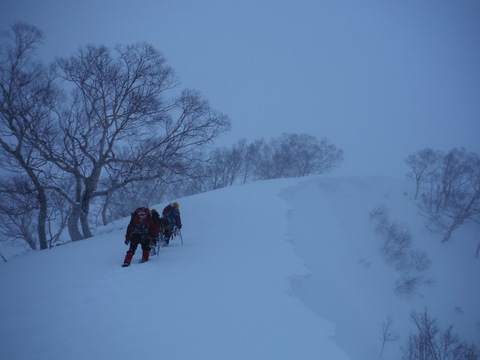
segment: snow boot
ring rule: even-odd
[[[133,257],[133,254],[129,252],[127,252],[125,257],[124,262],[122,266],[124,267],[128,267],[130,264]]]
[[[143,263],[144,262],[148,261],[149,257],[149,251],[143,251],[142,256],[141,262]]]

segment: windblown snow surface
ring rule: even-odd
[[[182,215],[184,244],[177,238],[147,263],[141,264],[138,250],[129,269],[120,267],[127,248],[123,241],[128,218],[97,229],[93,238],[42,251],[13,256],[0,264],[0,360],[165,359],[204,359],[208,360],[257,359],[376,359],[400,359],[408,335],[416,332],[409,315],[413,312],[421,313],[426,310],[442,329],[452,324],[462,339],[480,345],[480,260],[474,257],[479,240],[472,224],[454,233],[449,243],[441,243],[441,236],[426,230],[422,213],[413,198],[414,183],[384,177],[344,178],[313,176],[308,178],[274,180],[232,187],[179,199]],[[400,224],[412,234],[412,250],[425,251],[432,262],[428,270],[409,274],[388,262],[381,252],[384,237],[375,230],[377,224],[369,215],[379,205],[389,210],[389,222]],[[389,318],[394,341],[382,342],[382,326]],[[408,291],[399,286],[409,275],[417,280]],[[149,205],[160,209],[167,204]]]

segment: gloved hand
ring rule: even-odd
[[[128,245],[129,245],[129,241],[130,243],[129,239],[125,239],[125,244]]]

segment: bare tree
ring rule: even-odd
[[[255,157],[256,152],[256,148],[252,145],[250,145],[246,144],[245,152],[244,165],[244,166],[241,183],[245,184],[246,183],[250,180],[254,180]]]
[[[446,230],[444,236],[443,241],[448,241],[453,231],[457,229],[466,221],[470,219],[476,220],[480,212],[480,159],[478,155],[473,153],[467,154],[464,149],[458,150],[454,149],[445,157],[444,184],[444,205],[441,213],[448,222],[441,221],[438,224]]]
[[[441,170],[438,174],[432,181],[433,182],[430,193],[424,195],[424,202],[425,208],[429,213],[429,219],[434,228],[439,229],[443,232],[443,241],[448,241],[454,230],[458,229],[465,221],[469,220],[478,221],[480,210],[480,159],[478,155],[474,153],[469,153],[463,149],[454,149],[449,152],[443,157]]]
[[[70,107],[64,111],[61,121],[62,135],[56,141],[42,142],[44,156],[73,179],[74,185],[70,192],[59,186],[54,187],[73,206],[67,227],[73,241],[92,236],[89,223],[90,204],[93,199],[100,196],[107,196],[130,183],[166,176],[168,172],[180,173],[187,171],[189,163],[196,150],[229,128],[230,124],[226,116],[211,109],[208,103],[198,92],[186,90],[171,99],[167,98],[170,91],[177,87],[176,77],[164,57],[147,43],[123,47],[119,45],[112,51],[105,47],[86,46],[69,59],[57,59],[56,64],[56,74],[74,87]],[[102,176],[108,175],[111,181],[101,182]],[[108,187],[98,187],[109,183]]]
[[[282,136],[272,139],[268,144],[263,140],[258,140],[251,145],[249,152],[253,165],[253,171],[257,179],[270,179],[286,177],[294,177],[305,176],[316,173],[320,174],[331,170],[339,165],[343,160],[343,150],[338,149],[325,138],[319,141],[314,136],[306,134],[283,134]]]
[[[223,188],[230,185],[230,178],[228,160],[228,148],[222,148],[213,150],[213,151],[209,159],[206,161],[204,174],[206,186],[207,190],[213,190]]]
[[[2,227],[0,231],[2,235],[0,241],[9,242],[16,245],[21,244],[32,250],[37,250],[39,247],[37,228],[38,215],[40,208],[40,204],[34,200],[36,191],[28,177],[24,176],[14,176],[5,178],[0,181],[0,216]],[[47,208],[47,213],[44,219],[47,243],[47,248],[50,248],[59,242],[61,234],[66,225],[66,219],[68,212],[64,201],[60,201],[53,192],[46,191],[46,196],[49,200],[49,205]]]
[[[391,317],[392,316],[388,316],[386,321],[383,321],[381,325],[381,331],[380,335],[381,347],[379,355],[379,358],[382,358],[385,347],[388,342],[394,342],[398,340],[399,338],[398,334],[393,330],[393,321]]]
[[[200,148],[231,127],[226,116],[212,109],[206,100],[197,91],[185,90],[178,94],[176,77],[160,53],[147,44],[117,47],[112,51],[104,47],[87,46],[69,59],[58,59],[55,64],[55,75],[73,90],[71,99],[60,107],[61,95],[47,69],[33,59],[33,52],[43,36],[37,28],[23,24],[15,24],[9,34],[11,44],[1,48],[0,99],[0,161],[4,170],[14,172],[20,169],[31,183],[28,193],[35,205],[33,213],[27,209],[21,214],[38,214],[38,221],[27,224],[37,226],[38,240],[42,249],[59,240],[58,236],[47,222],[56,218],[58,228],[62,228],[65,219],[49,209],[47,200],[60,204],[49,191],[54,190],[67,201],[68,227],[72,241],[91,236],[89,217],[92,200],[101,197],[107,200],[117,191],[132,183],[157,179],[167,184],[172,178],[187,176]]]
[[[250,180],[254,181],[287,177],[306,176],[315,173],[322,173],[338,166],[343,159],[343,151],[338,149],[326,139],[319,141],[312,135],[284,134],[280,137],[271,139],[268,143],[263,139],[258,139],[248,146],[245,139],[243,139],[229,148],[222,148],[213,150],[203,164],[189,181],[190,185],[200,191],[211,190],[233,185],[238,182],[245,183]]]
[[[234,185],[241,176],[245,173],[246,153],[247,149],[246,140],[243,139],[230,147],[230,148],[225,147],[213,150],[210,155],[209,159],[205,160],[205,166],[204,175],[207,189],[212,190]]]
[[[0,230],[2,237],[2,241],[25,245],[28,249],[37,250],[39,243],[36,234],[37,222],[35,214],[37,214],[39,209],[39,202],[33,201],[35,192],[30,180],[24,176],[15,176],[2,179],[0,183],[0,217],[2,225]]]
[[[382,251],[386,257],[388,262],[396,263],[399,268],[401,268],[405,260],[407,253],[411,246],[412,242],[412,236],[409,230],[405,225],[396,223],[391,223],[386,230]]]
[[[273,151],[270,145],[266,143],[264,139],[258,139],[249,145],[248,154],[249,160],[252,164],[253,180],[260,180],[271,179],[275,178],[274,166],[273,161]]]
[[[330,143],[328,139],[324,138],[319,141],[314,136],[306,134],[284,134],[281,138],[288,148],[292,153],[292,164],[293,176],[307,176],[315,173],[320,174],[329,171],[338,166],[343,160],[343,150],[337,149],[334,145]]]
[[[29,189],[30,202],[35,204],[37,218],[36,223],[36,232],[40,249],[48,249],[48,244],[46,224],[48,216],[48,208],[46,188],[46,179],[48,175],[45,161],[36,148],[36,139],[44,133],[52,132],[52,110],[59,95],[47,70],[34,56],[36,48],[43,38],[42,32],[35,27],[21,23],[15,23],[7,34],[7,43],[1,47],[0,60],[0,161],[3,169],[14,173],[23,172],[28,180],[24,187]],[[30,247],[35,248],[36,238],[25,238]],[[17,224],[19,232],[28,235],[22,229],[23,224]],[[32,215],[26,207],[24,214]],[[33,236],[30,228],[29,236]],[[15,231],[11,229],[13,236]]]
[[[289,142],[284,140],[286,136],[280,136],[282,137],[272,139],[269,144],[271,149],[272,149],[270,162],[273,170],[273,178],[277,179],[278,178],[289,177],[293,176],[293,168],[295,160],[295,157]]]
[[[247,149],[246,140],[242,139],[232,146],[226,154],[228,179],[228,185],[233,186],[239,177],[246,172],[246,153]],[[243,184],[246,181],[242,181]]]
[[[404,352],[403,359],[408,360],[478,360],[478,350],[475,345],[467,343],[461,340],[457,334],[453,332],[453,326],[449,326],[446,330],[442,331],[438,326],[436,320],[431,318],[426,309],[422,314],[412,312],[411,319],[417,330],[417,334],[409,336]]]
[[[415,197],[417,200],[419,193],[420,189],[423,183],[436,175],[441,167],[441,162],[443,155],[440,151],[436,151],[429,148],[425,148],[420,150],[413,154],[409,155],[405,161],[407,165],[412,169],[407,175],[408,178],[415,182],[416,186]]]
[[[444,155],[439,151],[426,148],[408,157],[406,162],[413,170],[407,175],[416,182],[417,188],[415,198],[417,198],[420,187],[423,183],[429,183],[431,187],[422,194],[423,208],[429,215],[427,226],[433,230],[442,232],[444,242],[449,240],[453,232],[469,220],[480,223],[480,158],[478,154],[468,152],[463,148],[455,148]]]

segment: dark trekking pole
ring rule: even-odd
[[[183,237],[181,233],[181,231],[179,227],[175,226],[173,233],[175,237],[179,235],[181,240],[182,245],[183,243]]]

